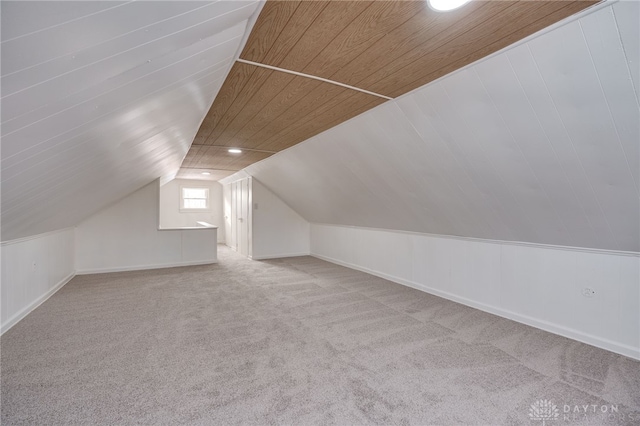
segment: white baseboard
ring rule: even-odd
[[[479,302],[426,286],[422,284],[401,278],[393,276],[353,264],[318,254],[311,253],[310,255],[317,258],[346,267],[364,272],[431,294],[502,317],[587,344],[635,359],[640,360],[640,349],[602,338],[573,329],[565,327],[546,321],[538,319]]]
[[[108,268],[88,269],[81,269],[76,271],[77,276],[78,275],[96,274],[118,272],[125,272],[143,270],[162,269],[167,268],[187,266],[207,265],[219,263],[217,260],[201,261],[178,262],[166,264],[140,265],[134,266]]]
[[[27,306],[8,319],[6,323],[1,325],[0,335],[3,334],[43,303],[60,289],[72,279],[77,274],[73,272],[64,278],[48,291],[39,297]]]
[[[309,252],[306,252],[302,253],[285,253],[273,255],[261,256],[254,256],[248,257],[252,260],[265,260],[281,258],[296,257],[305,256],[309,256],[310,254]]]

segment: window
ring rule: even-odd
[[[209,210],[209,189],[202,187],[181,187],[180,211],[205,211]]]

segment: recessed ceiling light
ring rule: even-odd
[[[448,11],[456,9],[462,6],[471,1],[472,0],[428,0],[428,3],[431,8],[437,11]]]
[[[211,173],[206,171],[201,173],[203,175],[210,175]]]
[[[236,148],[232,148],[228,150],[229,153],[238,154],[238,153],[242,153],[242,150]]]

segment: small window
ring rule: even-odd
[[[181,197],[180,210],[198,210],[203,211],[209,209],[209,189],[200,187],[191,188],[187,187],[181,187]]]

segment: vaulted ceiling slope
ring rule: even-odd
[[[287,148],[385,102],[410,91],[494,52],[594,4],[597,0],[528,0],[474,1],[457,10],[446,13],[432,11],[426,0],[350,1],[267,0],[241,54],[204,121],[182,166],[181,174],[198,173],[204,170],[230,173]],[[250,154],[235,157],[227,153],[225,147],[240,147]]]
[[[348,225],[471,237],[636,252],[640,251],[640,180],[639,35],[640,3],[623,1],[595,8],[547,32],[363,114],[246,169],[310,222]]]
[[[161,176],[176,173],[203,118],[219,90],[240,48],[248,22],[258,7],[258,1],[126,1],[1,1],[1,81],[2,143],[1,148],[2,240],[8,240],[74,225],[94,212]]]

